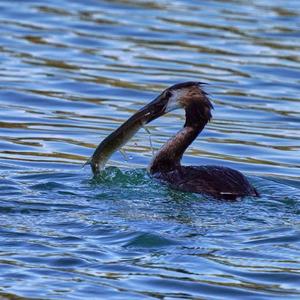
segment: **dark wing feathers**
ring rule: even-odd
[[[257,196],[258,194],[254,187],[252,186],[244,175],[238,171],[229,168],[216,166],[201,166],[197,167],[187,166],[181,166],[169,172],[153,174],[155,177],[169,184],[173,188],[184,191],[207,194],[218,198],[233,199],[244,196]]]

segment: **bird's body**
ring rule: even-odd
[[[186,120],[183,128],[173,137],[158,151],[150,165],[149,170],[151,175],[155,178],[175,189],[188,192],[199,193],[206,194],[217,198],[228,199],[234,199],[245,196],[258,196],[256,189],[252,186],[244,175],[238,171],[230,168],[218,166],[182,166],[180,162],[183,155],[187,148],[197,137],[211,118],[211,111],[213,107],[205,92],[202,89],[200,83],[194,82],[184,82],[186,83],[177,84],[167,89],[153,101],[140,110],[130,118],[115,131],[105,139],[100,144],[95,151],[90,161],[95,176],[99,171],[99,166],[104,165],[105,162],[114,151],[132,137],[132,136],[139,128],[166,113],[170,111],[181,107],[185,109],[186,116]]]
[[[204,194],[217,198],[222,199],[234,200],[240,197],[249,196],[258,196],[257,192],[244,175],[240,172],[230,168],[220,166],[206,165],[204,166],[179,166],[170,171],[153,173],[152,176],[160,181],[168,184],[171,188],[183,191]]]

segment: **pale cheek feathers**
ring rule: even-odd
[[[171,97],[170,97],[165,111],[168,112],[169,112],[173,110],[177,109],[181,107],[180,100],[181,99],[185,96],[185,92],[183,91],[179,90],[177,91],[173,91],[173,93]]]
[[[172,95],[169,99],[166,109],[166,113],[179,108],[188,105],[192,98],[193,99],[197,99],[202,100],[203,96],[202,92],[200,91],[198,87],[188,89],[184,89],[172,91]]]

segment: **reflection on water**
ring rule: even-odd
[[[247,1],[135,1],[131,0],[29,1],[1,1],[0,24],[0,229],[1,250],[0,269],[0,295],[9,299],[16,297],[58,299],[116,298],[129,299],[153,298],[166,299],[189,299],[196,298],[215,299],[250,298],[254,299],[299,298],[299,232],[300,166],[299,125],[300,43],[299,34],[300,4],[294,0],[270,2],[263,0]],[[226,203],[190,194],[173,191],[150,180],[145,169],[152,156],[148,133],[142,130],[124,148],[131,158],[127,161],[117,152],[109,163],[117,167],[109,168],[102,178],[91,180],[90,169],[81,167],[98,143],[130,115],[170,84],[188,80],[205,81],[215,107],[213,120],[189,149],[184,160],[188,164],[220,164],[233,167],[247,173],[262,195],[260,199],[245,199],[236,203]],[[149,124],[154,149],[158,148],[183,125],[183,112],[177,111]]]

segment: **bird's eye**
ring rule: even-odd
[[[167,98],[170,98],[172,95],[173,94],[169,91],[166,91],[164,96]]]

